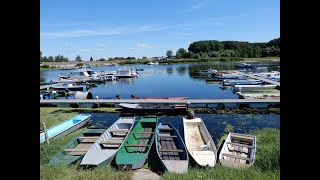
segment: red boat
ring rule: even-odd
[[[131,97],[133,100],[146,99],[157,99],[172,100],[183,100],[189,98],[187,97],[139,97],[131,95]]]

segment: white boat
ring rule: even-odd
[[[137,77],[138,75],[134,69],[118,69],[116,72],[116,76],[119,78],[128,78]]]
[[[259,90],[272,89],[276,89],[277,87],[277,85],[272,84],[268,84],[252,85],[236,85],[238,84],[234,85],[234,91],[239,92],[237,91],[248,90]]]
[[[242,134],[234,133],[229,133],[223,145],[219,155],[219,160],[221,164],[221,165],[229,167],[240,168],[245,167],[249,167],[253,165],[255,159],[256,147],[256,137],[251,135]]]
[[[242,63],[234,65],[239,68],[251,68],[252,66],[252,64]]]
[[[279,77],[280,79],[280,72],[278,71],[272,71],[270,72],[259,73],[253,74],[256,76],[266,78]]]
[[[185,144],[188,151],[191,156],[196,162],[198,164],[201,166],[207,166],[211,167],[215,166],[217,158],[217,152],[216,147],[213,140],[204,123],[200,117],[185,117],[187,118],[183,118],[184,132]]]
[[[121,145],[127,138],[133,127],[134,121],[135,123],[135,118],[133,117],[120,117],[115,123],[108,128],[90,148],[85,155],[82,160],[80,164],[80,166],[89,167],[95,167],[107,164],[111,162],[116,155]]]
[[[201,74],[212,74],[217,73],[217,70],[211,69],[207,69],[209,70],[199,70],[198,73]]]
[[[253,79],[235,79],[233,80],[229,79],[227,80],[223,80],[222,83],[223,86],[227,86],[242,85],[256,85],[264,83],[262,82],[264,81]]]
[[[108,81],[116,81],[116,76],[114,75],[108,74],[110,75],[106,75],[105,77],[107,82]]]
[[[58,83],[56,84],[55,84],[49,87],[54,90],[65,90],[67,89],[71,91],[82,91],[87,87],[83,85],[78,85],[75,83]]]
[[[150,62],[152,61],[148,62],[148,65],[158,65],[160,63],[156,62]]]
[[[59,77],[65,79],[75,79],[80,78],[97,77],[98,75],[99,74],[95,72],[95,71],[87,69],[78,69],[80,70],[73,71],[68,74],[60,74]]]

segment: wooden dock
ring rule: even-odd
[[[249,74],[248,74],[241,72],[237,72],[241,75],[243,75],[251,78],[260,80],[271,84],[274,84],[280,87],[280,82],[275,81],[268,79],[256,76]]]

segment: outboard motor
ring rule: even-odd
[[[195,118],[195,114],[194,111],[190,111],[192,112],[189,112],[186,118],[189,119],[194,119]]]

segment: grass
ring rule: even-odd
[[[161,175],[161,179],[175,180],[176,179],[194,180],[211,179],[267,179],[280,179],[280,130],[276,129],[262,129],[264,130],[250,132],[247,134],[253,134],[257,136],[257,151],[254,166],[246,169],[235,169],[222,166],[218,164],[212,168],[190,168],[187,174],[178,174],[165,172]],[[57,166],[48,166],[47,164],[54,155],[69,141],[82,131],[84,129],[80,129],[62,138],[50,141],[50,144],[40,144],[40,179],[46,180],[61,179],[65,180],[74,179],[92,179],[97,180],[104,179],[130,179],[134,171],[118,171],[114,168],[108,165],[93,169],[94,170],[85,170],[81,169],[76,165],[71,165],[67,166],[63,165]],[[77,114],[73,108],[44,108],[40,108],[40,122],[45,121],[48,128],[57,124]],[[225,127],[226,134],[234,128],[227,124]],[[220,140],[217,146],[219,148],[226,136],[224,135]],[[101,111],[108,112],[108,108],[101,108]],[[88,110],[97,110],[95,109],[91,109],[85,108]],[[143,168],[148,168],[147,164]]]

